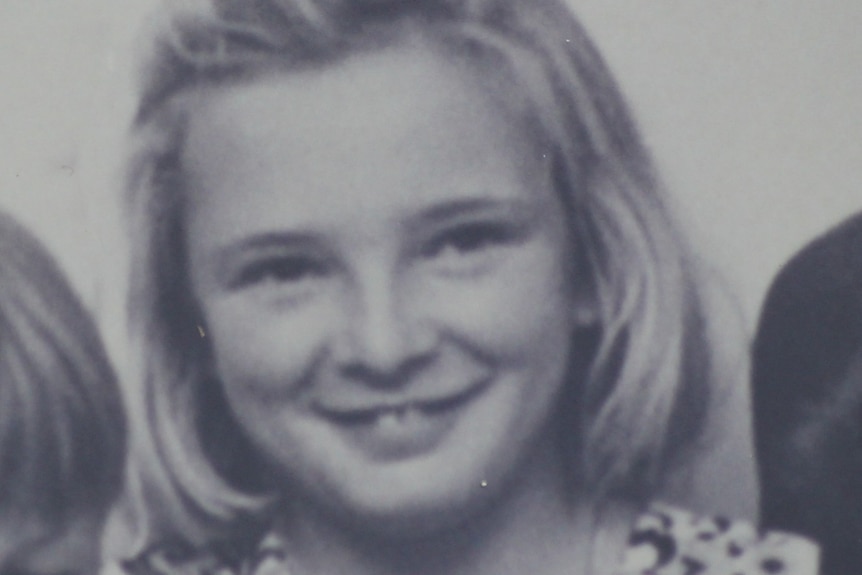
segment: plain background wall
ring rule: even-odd
[[[844,0],[653,0],[644,3],[631,0],[572,0],[618,75],[681,208],[681,212],[707,253],[741,297],[749,322],[754,323],[764,292],[779,265],[813,236],[862,207],[862,34],[862,3]]]
[[[703,0],[570,0],[618,76],[679,205],[680,212],[708,260],[718,268],[741,299],[750,326],[754,321],[766,286],[780,264],[808,239],[862,206],[862,34],[862,3],[839,0],[723,0],[719,2]],[[34,227],[56,251],[91,306],[111,315],[113,286],[100,270],[116,266],[121,248],[115,202],[123,135],[132,104],[131,45],[142,14],[153,0],[3,0],[0,15],[0,203]]]

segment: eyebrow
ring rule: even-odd
[[[215,253],[219,258],[240,255],[244,252],[252,250],[282,248],[286,246],[312,246],[316,244],[315,234],[303,231],[264,231],[226,243],[216,248]]]
[[[517,199],[486,197],[474,197],[441,202],[421,211],[408,220],[411,227],[418,224],[439,222],[454,218],[473,215],[502,213],[507,215],[524,216],[528,217],[535,211],[530,202]]]

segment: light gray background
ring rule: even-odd
[[[717,267],[740,298],[749,326],[753,325],[765,289],[780,264],[811,237],[862,207],[862,34],[862,2],[844,0],[570,0],[608,59],[634,108],[678,204],[679,211],[707,259]],[[110,330],[118,308],[122,246],[115,204],[123,134],[132,105],[130,62],[135,28],[153,0],[4,0],[0,8],[0,205],[22,217],[54,248],[79,289]]]

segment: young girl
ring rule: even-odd
[[[763,572],[809,573],[809,546],[784,536],[761,537],[745,525],[696,518],[670,507],[649,507],[664,476],[697,447],[712,395],[730,371],[709,341],[712,331],[690,258],[667,211],[649,158],[602,61],[567,9],[555,0],[261,0],[176,3],[163,11],[136,118],[130,201],[134,248],[130,317],[143,370],[149,447],[140,457],[151,547],[128,565],[132,571],[312,574],[553,574]]]
[[[6,215],[0,213],[0,571],[4,574],[91,574],[98,571],[100,534],[109,509],[120,490],[125,457],[125,422],[118,387],[93,322],[49,254],[32,235]]]

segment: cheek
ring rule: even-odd
[[[473,285],[441,290],[432,300],[437,302],[438,314],[447,318],[446,323],[474,344],[478,351],[495,356],[499,362],[541,363],[552,359],[556,362],[564,361],[574,327],[565,274],[554,251],[546,250],[504,269],[499,273]]]
[[[301,391],[302,384],[322,354],[331,314],[322,306],[310,306],[297,310],[264,309],[237,298],[224,300],[205,307],[210,343],[215,362],[216,373],[230,396],[232,391],[254,391],[260,400],[295,395]]]

